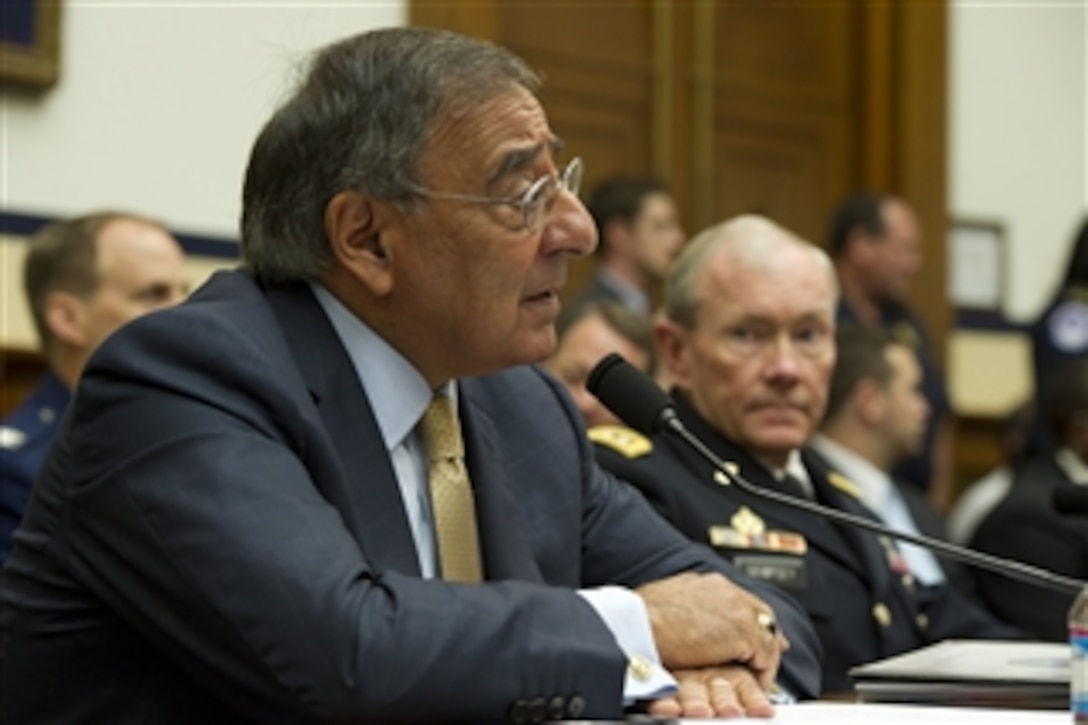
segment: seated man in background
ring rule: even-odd
[[[666,282],[666,319],[655,328],[659,357],[675,381],[673,396],[680,420],[717,455],[738,465],[740,474],[752,483],[870,518],[874,515],[859,501],[855,485],[801,452],[823,418],[830,375],[835,362],[835,307],[837,290],[833,268],[824,252],[764,218],[745,215],[714,227],[696,237],[675,261]],[[961,609],[945,587],[923,587],[902,576],[902,558],[895,543],[865,531],[836,526],[820,516],[764,499],[738,488],[695,451],[663,433],[646,440],[631,430],[615,436],[590,433],[603,466],[637,486],[660,512],[690,538],[708,544],[749,574],[778,585],[798,597],[812,618],[824,647],[824,692],[845,692],[853,686],[846,672],[853,666],[951,637],[1009,635],[1009,630]]]
[[[189,288],[181,247],[161,224],[129,213],[104,211],[45,225],[31,238],[24,268],[24,289],[47,367],[35,389],[21,406],[0,422],[0,565],[10,555],[12,536],[24,512],[31,489],[83,367],[100,342],[122,324],[138,316],[182,301]]]
[[[584,387],[592,368],[609,353],[617,353],[643,372],[652,373],[655,367],[651,320],[647,316],[633,311],[616,302],[602,301],[583,305],[565,329],[560,332],[556,349],[545,363],[545,367],[563,383],[574,400],[587,426],[603,425],[617,422],[617,418]]]
[[[800,697],[817,693],[819,665],[814,632],[795,602],[682,538],[637,493],[597,468],[579,414],[554,378],[532,365],[551,354],[567,262],[594,249],[595,229],[578,196],[582,162],[556,158],[561,148],[536,95],[540,80],[518,57],[486,42],[443,31],[402,26],[362,33],[320,49],[296,90],[264,126],[251,152],[243,189],[242,270],[218,273],[183,305],[126,326],[103,345],[83,373],[75,403],[39,478],[0,592],[0,699],[13,722],[488,722],[620,717],[627,699],[643,698],[661,716],[771,715],[768,691],[778,681]]]
[[[826,412],[820,431],[811,441],[811,446],[831,468],[846,476],[856,486],[860,501],[892,529],[943,539],[947,538],[943,519],[917,487],[895,480],[890,473],[901,458],[915,453],[921,448],[929,407],[920,389],[922,371],[911,348],[899,342],[883,329],[850,324],[839,327],[836,334],[836,362],[831,378]],[[958,564],[940,562],[929,549],[902,542],[898,542],[909,576],[926,586],[940,585],[954,575],[955,580],[965,576]],[[962,606],[970,608],[975,604],[964,601]]]
[[[620,175],[605,180],[594,189],[587,204],[598,232],[599,244],[596,251],[598,263],[590,282],[567,306],[560,318],[559,331],[564,331],[583,304],[601,301],[613,301],[641,314],[651,315],[655,295],[669,265],[679,251],[685,239],[675,201],[663,183],[654,178],[634,175]]]
[[[921,268],[921,228],[918,216],[905,200],[890,194],[860,193],[843,200],[834,212],[830,227],[828,248],[833,258],[840,287],[837,320],[841,323],[862,324],[887,329],[896,339],[912,348],[923,370],[922,390],[930,407],[922,449],[898,462],[894,473],[897,479],[918,486],[942,513],[950,506],[953,492],[952,469],[953,432],[951,407],[944,379],[926,328],[908,304],[908,291],[912,280]]]
[[[1088,516],[1062,514],[1054,505],[1055,492],[1065,487],[1088,486],[1088,358],[1082,357],[1065,361],[1054,371],[1041,404],[1041,415],[1048,423],[1051,440],[1058,443],[1058,449],[1028,457],[1013,469],[1012,483],[1002,499],[981,519],[969,543],[973,548],[1041,567],[1047,570],[1081,579],[1088,579]],[[1041,639],[1063,641],[1068,637],[1067,616],[1075,595],[1042,588],[979,570],[974,573],[978,596],[987,607],[999,616]]]

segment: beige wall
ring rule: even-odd
[[[309,50],[339,36],[373,27],[404,24],[407,14],[404,0],[271,3],[260,0],[190,4],[122,0],[113,3],[67,0],[62,25],[63,68],[59,85],[43,93],[2,92],[5,133],[0,200],[4,211],[55,217],[82,213],[92,208],[121,206],[159,218],[178,232],[233,237],[239,211],[240,181],[250,143]],[[1035,313],[1055,281],[1077,217],[1088,207],[1088,42],[1088,11],[1083,3],[950,0],[949,215],[991,219],[1004,225],[1007,234],[1009,282],[1004,312],[1023,321]],[[1005,402],[1024,391],[1026,368],[1020,355],[1008,352],[1024,341],[1011,340],[996,361],[981,352],[993,352],[977,336],[954,334],[948,364],[952,394],[962,409],[977,409],[980,397]],[[21,300],[19,245],[0,245],[0,345],[33,346]],[[218,260],[193,261],[196,279]]]
[[[65,0],[62,21],[62,69],[59,84],[43,92],[0,89],[0,123],[3,127],[0,211],[51,218],[70,216],[101,208],[125,208],[158,219],[179,233],[233,239],[236,234],[242,176],[250,147],[262,124],[285,94],[307,52],[334,39],[375,27],[404,24],[407,5],[401,0],[346,0],[273,3],[262,0],[237,0],[227,3],[168,3],[157,0]],[[33,349],[37,344],[23,300],[21,273],[25,242],[0,237],[0,348]],[[214,267],[233,264],[228,259],[200,258],[189,260],[193,282],[202,281]]]
[[[1015,322],[1027,322],[1039,313],[1063,270],[1073,234],[1088,209],[1088,2],[980,2],[976,0],[950,0],[949,207],[951,220],[966,218],[997,222],[1005,230],[1005,281],[1003,314]],[[949,340],[949,389],[960,412],[1001,415],[1030,394],[1030,346],[1023,334],[959,331]]]
[[[173,229],[208,236],[234,236],[240,207],[240,185],[248,151],[258,131],[284,94],[309,52],[334,39],[379,26],[404,24],[407,6],[400,0],[353,0],[285,2],[258,0],[180,3],[161,0],[65,0],[62,21],[62,66],[59,84],[43,93],[2,91],[3,157],[0,202],[5,210],[51,217],[68,216],[103,207],[123,207],[160,219]]]

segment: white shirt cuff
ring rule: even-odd
[[[661,665],[659,654],[656,648],[644,602],[635,592],[617,585],[577,591],[595,610],[612,633],[618,645],[628,658],[624,689],[625,703],[641,700],[655,699],[673,694],[677,691],[677,682]]]

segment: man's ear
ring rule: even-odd
[[[392,252],[386,237],[387,226],[393,211],[392,205],[383,200],[377,200],[363,193],[354,191],[344,191],[334,195],[325,208],[325,228],[333,254],[340,266],[367,286],[375,296],[385,296],[393,287]]]
[[[683,388],[689,387],[688,345],[686,331],[679,325],[669,319],[661,318],[654,323],[654,335],[659,362],[668,373],[669,377],[674,383]]]
[[[858,382],[851,396],[851,403],[854,407],[861,421],[870,426],[877,424],[885,417],[888,403],[888,397],[884,388],[875,380],[865,378]]]
[[[87,336],[85,328],[87,317],[84,301],[69,292],[61,291],[54,291],[47,296],[44,302],[44,321],[52,336],[59,341],[72,347],[81,348],[87,346]]]

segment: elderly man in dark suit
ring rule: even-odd
[[[823,417],[835,354],[835,308],[837,291],[833,268],[825,252],[762,217],[744,216],[715,226],[694,238],[674,264],[666,283],[666,316],[655,328],[659,354],[675,383],[673,395],[678,413],[689,429],[754,485],[810,499],[855,515],[876,518],[860,501],[853,482],[803,450]],[[591,429],[602,465],[637,486],[665,516],[692,539],[712,546],[741,569],[796,594],[812,618],[825,649],[823,688],[831,693],[850,690],[849,667],[950,637],[1016,635],[976,610],[962,609],[946,587],[927,587],[914,581],[896,544],[867,532],[838,526],[814,514],[764,499],[738,488],[695,452],[667,435],[642,440],[632,430]]]
[[[350,37],[319,52],[299,89],[271,119],[255,143],[246,177],[242,226],[245,270],[219,274],[182,307],[130,326],[106,343],[90,364],[29,508],[2,586],[0,698],[6,721],[215,722],[537,721],[577,717],[613,718],[638,697],[661,715],[770,714],[768,693],[776,682],[799,696],[812,696],[818,685],[817,645],[805,617],[788,597],[745,579],[671,530],[633,491],[597,469],[577,411],[556,380],[532,366],[551,351],[567,260],[594,248],[594,228],[576,195],[582,163],[556,159],[560,146],[534,93],[538,80],[518,58],[487,43],[433,30],[399,28]]]

